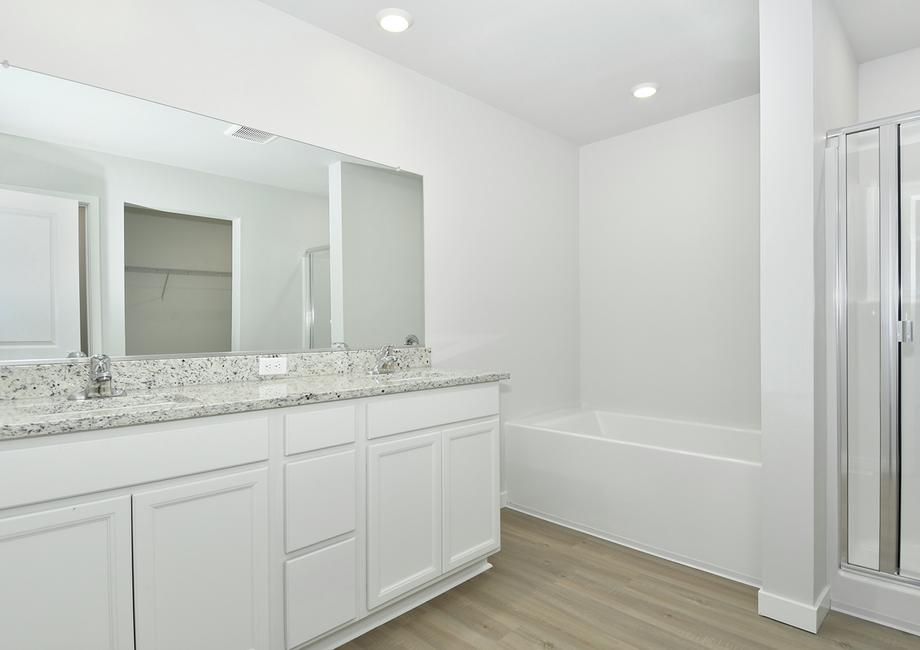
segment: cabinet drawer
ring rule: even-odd
[[[353,450],[291,463],[285,467],[285,512],[286,524],[285,546],[288,553],[301,549],[349,532],[355,529],[356,507],[356,452]]]
[[[352,538],[285,563],[285,623],[286,645],[288,649],[294,648],[357,617],[356,541]]]
[[[195,424],[190,421],[145,425],[112,432],[111,437],[48,444],[0,451],[0,509],[146,483],[266,460],[268,456],[268,419],[261,416],[229,416],[221,421]]]
[[[313,408],[285,415],[285,456],[312,451],[354,442],[356,423],[355,406],[348,406]]]
[[[367,404],[367,435],[370,439],[467,420],[497,415],[499,411],[499,388],[496,383],[449,389],[439,389],[372,400]]]

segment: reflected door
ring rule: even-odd
[[[0,189],[0,277],[8,281],[0,283],[0,359],[17,359],[61,358],[81,349],[80,310],[79,225],[79,204],[76,200],[16,191]]]
[[[304,257],[304,333],[303,348],[308,349],[323,349],[331,347],[331,305],[330,282],[330,254],[328,246],[307,251]]]

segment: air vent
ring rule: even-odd
[[[256,143],[265,144],[275,139],[277,136],[261,130],[246,126],[237,125],[233,125],[223,133],[229,136]]]

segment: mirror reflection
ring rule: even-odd
[[[0,69],[0,360],[44,359],[100,353],[127,355],[291,351],[328,348],[342,342],[355,349],[424,340],[422,177],[238,125],[108,91],[14,68]]]

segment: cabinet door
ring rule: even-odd
[[[136,650],[268,650],[268,544],[267,469],[260,469],[207,480],[200,480],[134,495],[134,545]]]
[[[133,628],[131,590],[131,515],[130,496],[74,505],[0,520],[0,648],[55,650],[127,650],[133,647]]]
[[[444,516],[444,572],[458,567],[484,554],[498,549],[500,544],[499,426],[498,419],[445,430],[443,434]]]
[[[438,577],[441,573],[441,434],[437,432],[394,441],[369,445],[368,451],[368,607],[373,608]]]

